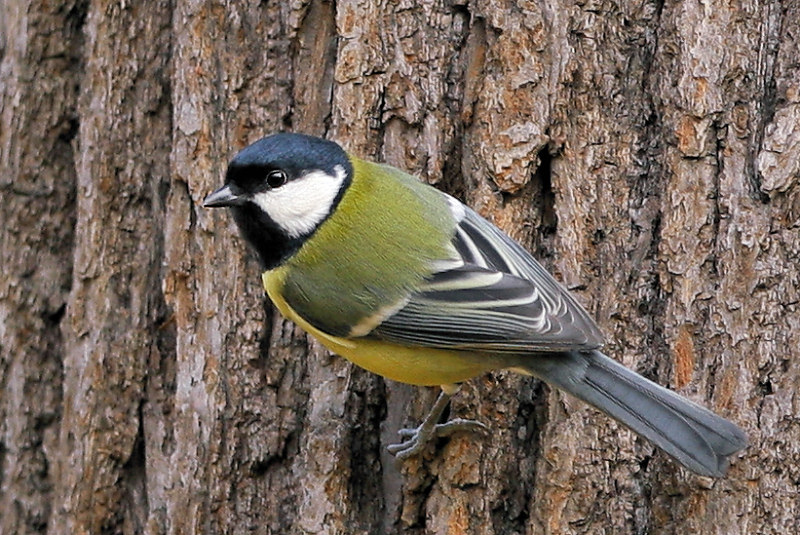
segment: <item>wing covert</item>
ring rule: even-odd
[[[452,243],[458,256],[443,264],[443,269],[435,273],[416,291],[409,296],[404,305],[383,321],[367,335],[406,345],[478,351],[512,352],[560,351],[593,349],[602,345],[603,339],[598,327],[581,306],[529,253],[495,227],[455,199],[451,199],[451,208],[459,221]]]

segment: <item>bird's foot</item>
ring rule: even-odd
[[[398,434],[407,439],[400,443],[388,446],[387,450],[399,460],[404,460],[420,453],[425,446],[431,439],[448,437],[457,432],[485,432],[490,429],[484,424],[478,421],[458,418],[439,424],[431,425],[427,418],[419,427],[399,429]]]

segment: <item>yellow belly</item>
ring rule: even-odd
[[[409,384],[431,386],[458,383],[503,366],[490,356],[466,351],[444,350],[404,346],[387,342],[360,338],[348,339],[333,337],[315,328],[298,315],[281,296],[282,276],[277,269],[262,274],[264,286],[270,298],[283,315],[313,336],[329,350],[372,372],[392,380]]]

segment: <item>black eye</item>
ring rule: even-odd
[[[278,188],[284,185],[287,181],[287,177],[286,173],[280,170],[274,170],[269,172],[266,178],[266,181],[269,187],[273,189]]]

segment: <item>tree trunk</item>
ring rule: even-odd
[[[0,11],[0,533],[100,534],[105,533],[580,534],[791,533],[800,531],[800,400],[800,268],[800,5],[796,2],[535,2],[499,0],[435,2],[295,0],[291,2],[62,2],[3,0]],[[399,166],[459,197],[534,252],[587,306],[607,335],[607,352],[621,362],[736,421],[750,436],[751,447],[734,458],[728,478],[714,481],[689,474],[647,443],[594,410],[531,379],[500,371],[469,381],[451,404],[451,414],[479,418],[493,429],[488,436],[458,434],[399,466],[385,451],[400,427],[418,423],[437,391],[388,382],[334,357],[273,311],[261,288],[258,266],[225,212],[204,210],[201,199],[221,183],[229,157],[251,141],[280,129],[334,138],[353,153]]]

